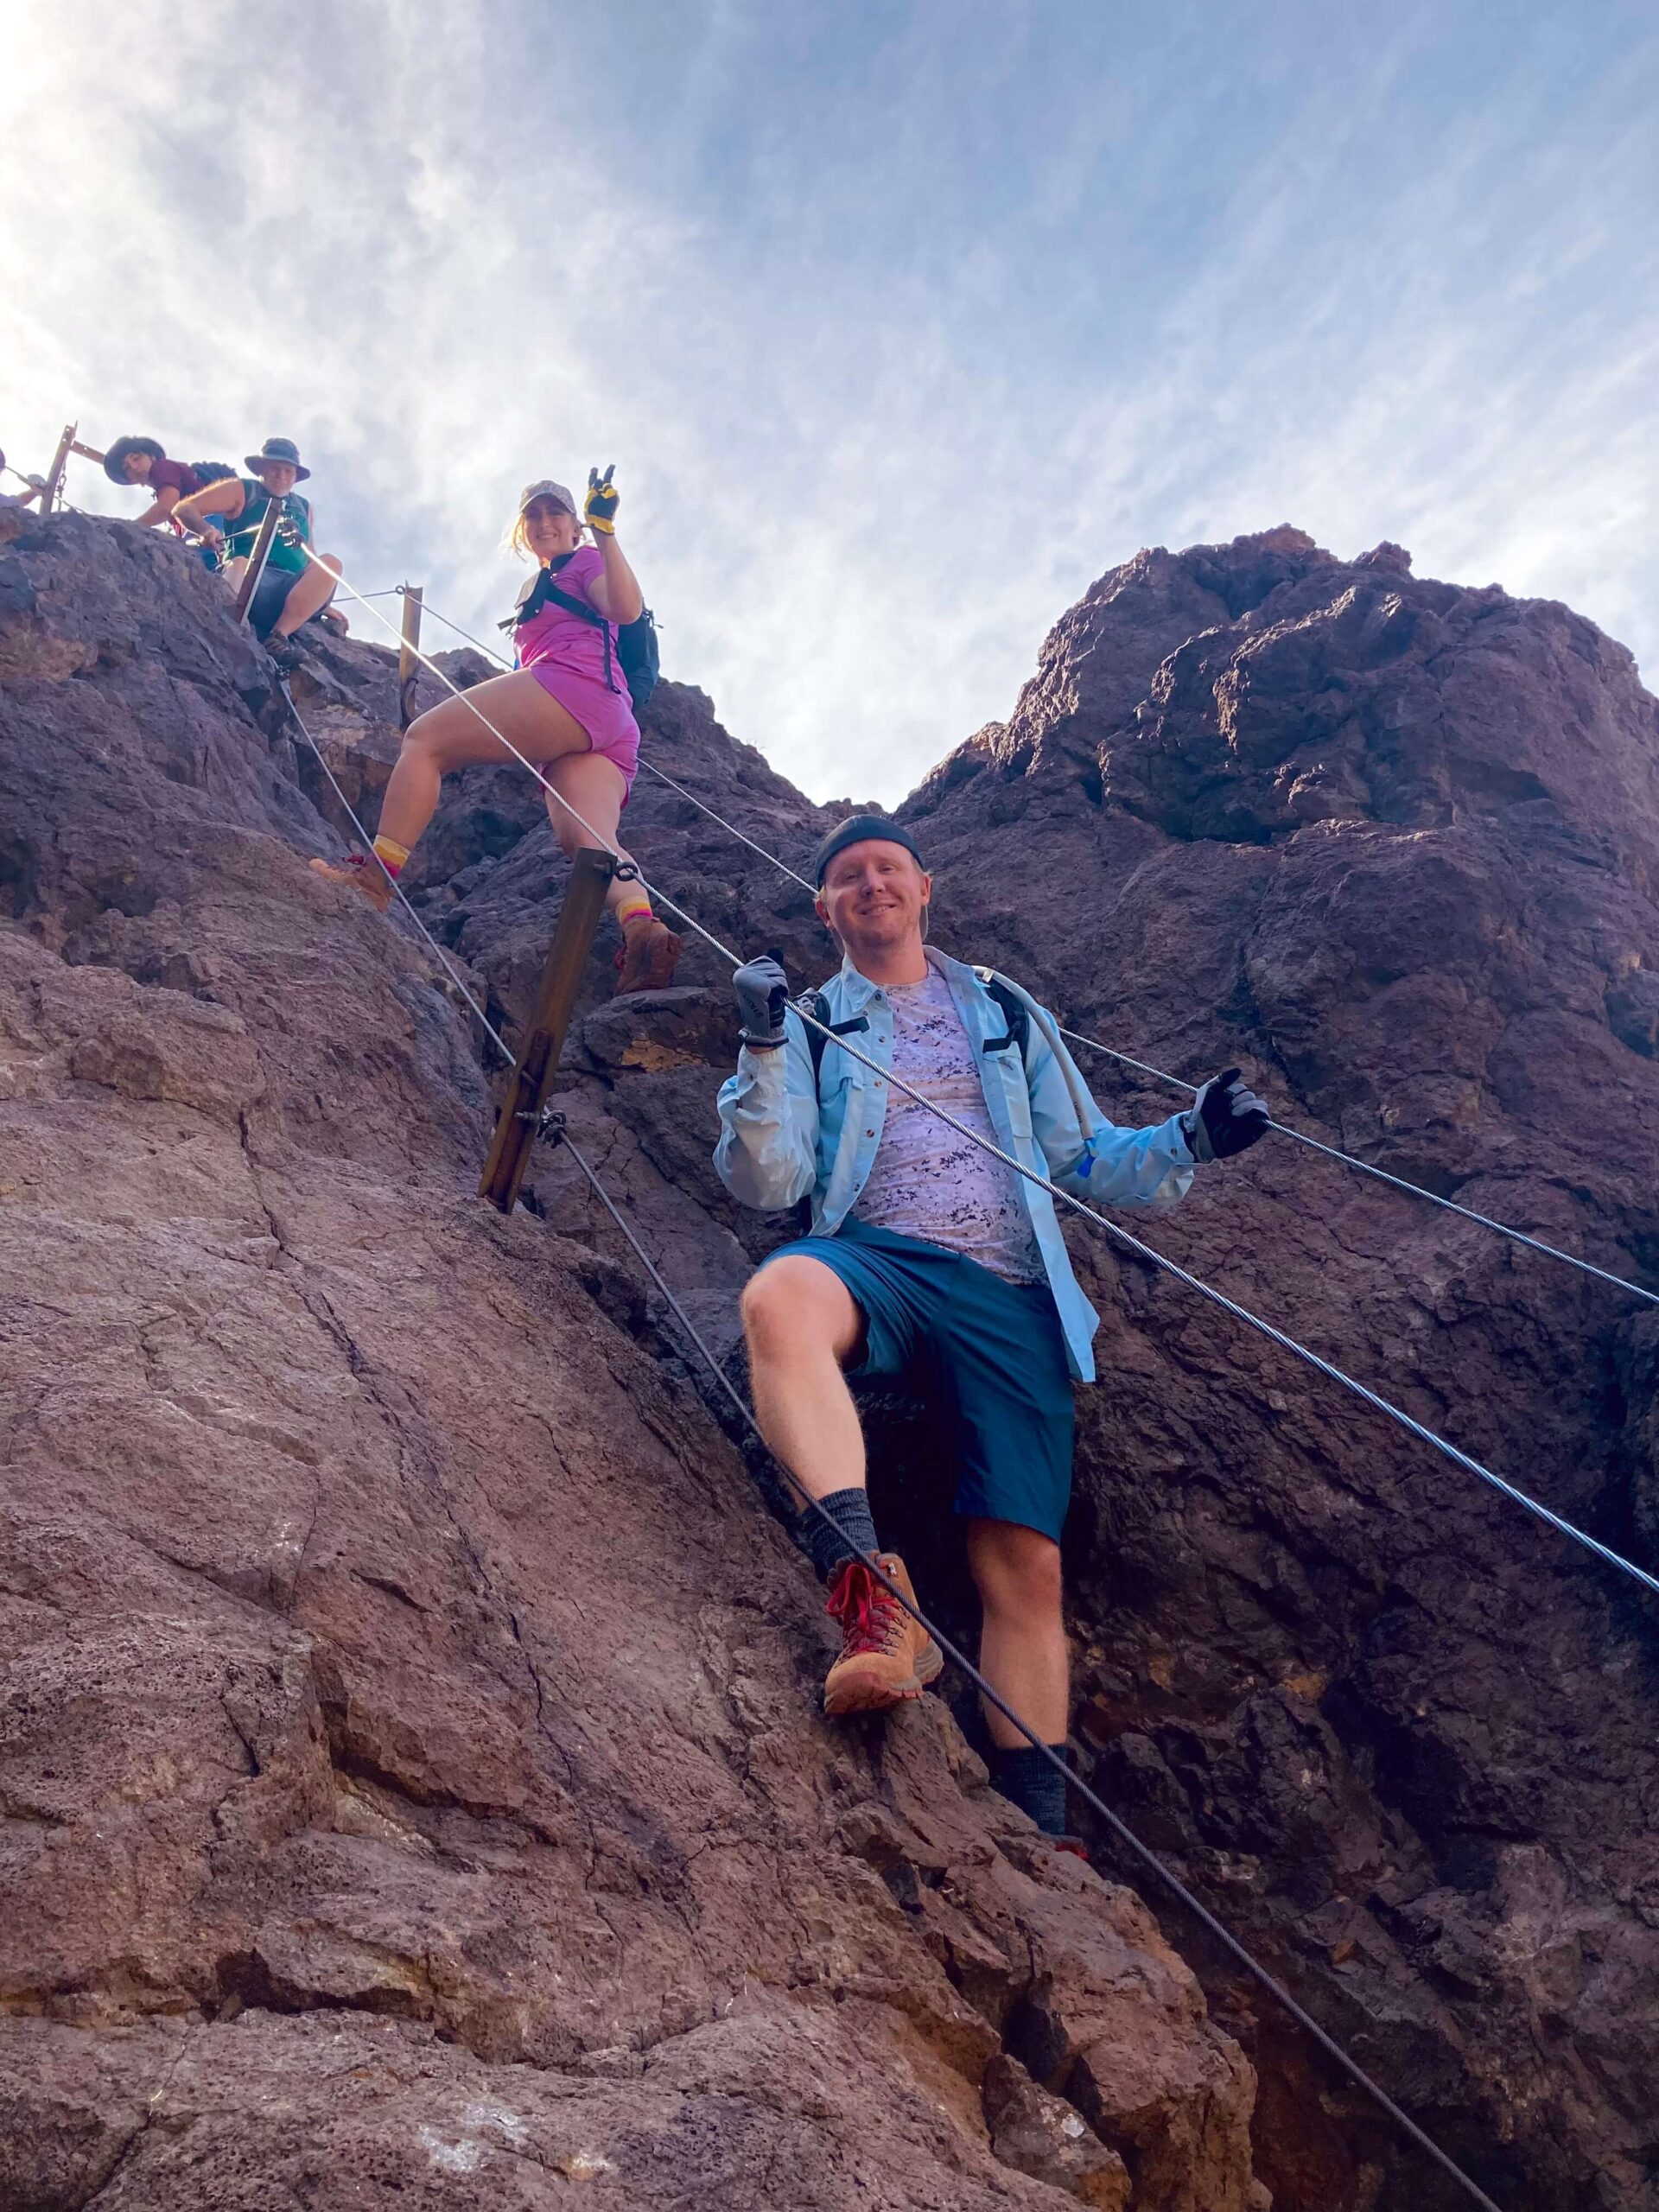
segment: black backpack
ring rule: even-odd
[[[613,675],[609,623],[585,601],[560,589],[551,578],[571,556],[567,554],[530,580],[521,592],[513,614],[498,625],[505,632],[531,620],[547,603],[556,604],[591,626],[601,627],[604,633],[606,683],[613,691],[620,690]],[[616,654],[636,715],[642,712],[659,679],[659,655],[654,620],[650,609],[645,607],[637,620],[617,627]]]

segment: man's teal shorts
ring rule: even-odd
[[[849,1219],[836,1236],[793,1241],[767,1258],[805,1257],[830,1268],[847,1287],[865,1319],[863,1356],[847,1370],[857,1377],[899,1377],[944,1411],[953,1424],[959,1471],[954,1509],[960,1514],[1019,1523],[1058,1541],[1070,1497],[1074,1422],[1071,1385],[1060,1319],[1047,1285],[1014,1285],[972,1261],[934,1245]]]

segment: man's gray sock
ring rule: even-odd
[[[995,1787],[1027,1814],[1045,1834],[1061,1835],[1067,1832],[1065,1783],[1063,1777],[1036,1746],[1025,1745],[996,1750]],[[1066,1758],[1066,1745],[1063,1743],[1051,1747],[1064,1764]]]
[[[828,1522],[810,1506],[804,1508],[798,1527],[798,1539],[812,1560],[821,1578],[827,1582],[842,1560],[862,1552],[866,1556],[880,1548],[865,1488],[848,1487],[828,1496],[819,1502],[830,1518]]]

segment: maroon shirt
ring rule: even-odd
[[[184,464],[167,458],[153,461],[146,487],[154,497],[168,488],[175,491],[181,498],[189,498],[203,487],[195,472]]]

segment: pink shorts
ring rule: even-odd
[[[548,694],[564,707],[588,734],[591,751],[613,762],[625,777],[625,804],[638,772],[641,734],[626,690],[613,692],[603,683],[546,659],[531,663],[527,670]]]

